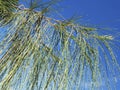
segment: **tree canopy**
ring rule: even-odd
[[[50,17],[46,14],[53,12],[49,10],[55,5],[53,4],[59,3],[60,0],[51,0],[47,1],[39,0],[29,0],[29,7],[25,7],[24,2],[26,0],[22,0],[23,4],[20,4],[18,0],[0,0],[0,24],[1,28],[5,28],[6,30],[4,39],[0,41],[0,89],[3,90],[62,90],[80,90],[85,89],[85,84],[88,83],[89,89],[98,90],[101,88],[101,84],[104,83],[107,89],[111,90],[112,88],[116,88],[112,84],[116,82],[116,77],[120,75],[120,67],[118,62],[117,53],[120,53],[120,45],[119,40],[116,40],[112,34],[107,34],[110,30],[101,29],[94,27],[85,26],[80,24],[81,23],[76,22],[72,19],[60,20],[55,19],[57,18]],[[113,78],[110,81],[109,78]]]

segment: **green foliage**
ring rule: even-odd
[[[14,10],[15,12],[15,8],[17,7],[14,7],[18,4],[18,0],[0,0],[0,20],[4,20],[4,22],[6,22],[10,20],[8,19],[12,16],[13,12]]]
[[[119,48],[119,46],[115,46],[114,40],[113,36],[109,35],[99,35],[100,31],[96,28],[87,27],[79,24],[75,24],[75,23],[68,20],[60,21],[53,18],[47,17],[45,15],[46,11],[46,7],[41,9],[38,11],[28,8],[20,9],[22,8],[7,7],[8,4],[14,3],[14,1],[12,2],[7,2],[7,5],[2,3],[5,1],[1,1],[2,8],[0,5],[1,10],[8,8],[8,12],[12,14],[8,21],[4,21],[4,18],[0,22],[1,26],[8,28],[6,36],[0,43],[0,51],[1,55],[0,62],[0,89],[3,90],[47,90],[71,90],[76,89],[81,90],[86,88],[84,83],[89,83],[89,88],[95,90],[100,89],[103,81],[108,89],[112,89],[110,82],[108,79],[113,77],[114,78],[116,74],[115,73],[117,70],[117,74],[120,75],[120,67],[117,61],[116,54],[113,48]],[[111,71],[110,75],[106,74]],[[105,67],[109,70],[107,72]],[[116,80],[112,80],[113,83]]]

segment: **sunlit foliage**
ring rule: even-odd
[[[120,46],[119,41],[115,40],[114,36],[107,34],[103,34],[107,30],[102,30],[92,27],[88,27],[72,21],[74,20],[57,20],[53,18],[46,16],[49,10],[56,2],[56,0],[52,0],[47,2],[40,3],[40,6],[35,3],[36,0],[31,0],[31,6],[26,9],[24,5],[20,5],[17,0],[0,0],[0,10],[4,12],[0,16],[1,21],[0,22],[0,27],[7,29],[5,35],[4,39],[0,43],[0,90],[81,90],[86,89],[101,90],[103,83],[108,90],[115,88],[112,84],[116,82],[116,77],[120,75],[120,67],[118,63],[117,53],[119,52]],[[40,2],[43,0],[37,0]],[[110,79],[108,79],[111,78],[111,82]]]

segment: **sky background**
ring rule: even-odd
[[[111,28],[114,33],[114,30],[118,30],[116,31],[120,32],[120,0],[64,0],[64,2],[62,2],[60,7],[64,7],[63,8],[60,13],[62,13],[62,15],[66,18],[68,18],[74,15],[81,16],[83,17],[79,20],[81,21],[80,23],[91,25],[95,25],[99,27]],[[117,85],[116,83],[117,88],[115,89],[120,90],[120,80],[118,77],[117,80]],[[118,58],[119,59],[120,61],[120,58]]]
[[[69,17],[75,14],[82,16],[83,21],[88,23],[95,24],[102,26],[102,25],[116,28],[120,28],[120,0],[64,0],[64,3],[62,3],[61,8],[63,5],[63,9],[62,12],[63,16],[68,17]]]

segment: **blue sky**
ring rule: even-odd
[[[73,14],[77,14],[78,15],[83,16],[84,21],[90,23],[109,26],[110,24],[110,28],[111,27],[115,26],[113,27],[119,28],[120,24],[119,25],[120,21],[120,10],[119,12],[120,6],[120,0],[65,0],[63,4],[62,4],[64,9],[63,10],[62,15],[63,13],[65,17],[69,17],[73,15]],[[112,24],[113,26],[111,26]]]

